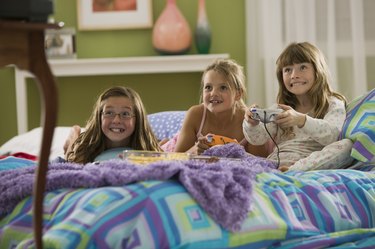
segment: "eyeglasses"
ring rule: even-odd
[[[118,113],[111,111],[102,111],[102,114],[103,118],[109,119],[113,119],[118,115],[121,120],[128,120],[134,117],[135,117],[135,115],[129,112],[122,112]]]

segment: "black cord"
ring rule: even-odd
[[[281,167],[280,166],[280,160],[279,153],[280,151],[278,146],[276,142],[268,130],[266,124],[266,122],[264,122],[263,122],[265,129],[268,134],[275,145],[277,149],[277,168]],[[264,111],[264,118],[263,120],[265,121],[266,117],[266,111]]]

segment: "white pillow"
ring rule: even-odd
[[[0,155],[4,155],[9,153],[11,154],[19,152],[24,152],[32,155],[39,156],[41,144],[42,136],[42,128],[38,127],[33,129],[28,132],[16,136],[9,140],[0,147]],[[71,127],[55,127],[54,135],[49,159],[52,160],[59,156],[64,157],[63,145],[69,134]]]
[[[346,138],[341,140],[337,141],[326,146],[320,151],[316,151],[310,154],[308,157],[301,159],[291,166],[290,165],[289,170],[296,170],[307,171],[312,170],[333,169],[346,168],[352,163],[354,159],[350,155],[353,144],[351,140]]]

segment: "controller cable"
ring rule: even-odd
[[[277,168],[281,167],[280,166],[280,157],[279,155],[280,151],[278,145],[270,133],[266,125],[266,122],[263,122],[265,129],[269,136],[273,142],[277,149]],[[264,119],[262,120],[266,120],[266,111],[264,111]],[[278,125],[277,128],[276,135],[278,131]]]

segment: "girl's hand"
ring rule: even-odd
[[[208,143],[207,138],[202,136],[203,137],[199,137],[197,142],[187,151],[185,152],[195,155],[199,155],[201,154],[210,147],[207,143]]]
[[[284,166],[280,166],[278,169],[282,172],[285,172],[289,170],[289,166],[288,166],[282,165]]]
[[[253,113],[249,110],[252,108],[258,108],[259,106],[255,104],[254,104],[250,106],[246,109],[245,113],[244,118],[251,126],[255,126],[259,124],[259,120],[257,120],[253,119]]]
[[[195,145],[197,149],[197,153],[198,155],[202,154],[205,150],[209,149],[211,147],[207,144],[210,142],[207,141],[207,137],[205,136],[201,136],[203,137],[199,137],[198,140]]]
[[[276,119],[275,122],[276,123],[282,128],[286,128],[290,127],[297,126],[301,129],[303,127],[306,121],[306,115],[302,113],[300,113],[296,111],[291,107],[287,105],[281,104],[279,104],[279,107],[284,110],[282,113],[278,114]]]

